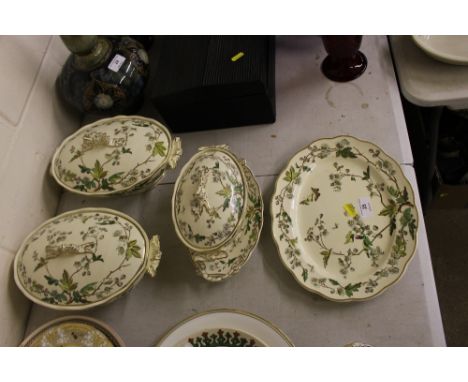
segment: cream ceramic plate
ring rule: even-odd
[[[117,116],[111,118],[103,119],[83,127],[64,141],[56,151],[52,160],[51,173],[55,180],[68,191],[89,196],[106,196],[132,193],[145,190],[154,185],[162,178],[166,170],[175,168],[177,162],[182,153],[180,138],[172,138],[167,128],[156,120],[137,116]]]
[[[78,316],[67,316],[51,321],[40,327],[30,334],[20,345],[23,347],[118,347],[125,346],[122,340],[109,326],[98,320],[86,317]]]
[[[156,346],[169,347],[179,347],[183,346],[192,347],[217,347],[268,346],[272,347],[293,346],[292,342],[289,339],[283,332],[272,324],[261,318],[253,314],[237,310],[223,309],[218,309],[197,314],[183,321],[170,330],[159,342]]]
[[[451,64],[462,65],[468,65],[468,36],[421,35],[417,35],[412,38],[418,46],[425,52],[432,57],[440,61]]]
[[[136,284],[146,272],[154,276],[161,257],[158,237],[154,236],[150,241],[141,226],[130,217],[117,211],[103,208],[85,208],[67,212],[45,222],[30,234],[24,241],[15,257],[14,268],[15,281],[20,290],[33,302],[53,309],[64,310],[79,310],[88,309],[112,301],[126,292]]]
[[[415,206],[413,190],[398,164],[375,145],[355,138],[342,136],[313,142],[294,156],[278,178],[271,205],[273,236],[283,263],[303,287],[328,299],[339,301],[366,300],[377,295],[399,280],[416,249],[418,214]]]

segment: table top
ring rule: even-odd
[[[425,107],[448,106],[454,109],[459,109],[468,108],[468,66],[452,65],[438,61],[428,55],[415,44],[411,36],[392,36],[390,39],[392,50],[401,90],[407,100],[416,105]]]
[[[368,71],[354,83],[338,84],[329,81],[320,74],[320,62],[325,57],[318,37],[279,37],[277,43],[277,97],[278,119],[276,124],[182,134],[182,142],[185,153],[176,170],[171,172],[161,184],[145,194],[111,199],[91,199],[65,192],[61,200],[59,212],[90,206],[101,206],[120,210],[137,219],[149,234],[160,234],[163,256],[156,279],[145,277],[129,294],[110,304],[83,313],[103,320],[113,327],[129,346],[154,345],[164,333],[179,321],[197,312],[217,308],[234,308],[252,312],[276,324],[299,346],[340,346],[355,341],[364,342],[379,346],[444,346],[445,342],[424,225],[422,220],[417,252],[401,281],[373,300],[344,304],[328,301],[303,289],[282,264],[271,236],[271,223],[269,207],[275,180],[291,156],[308,143],[322,137],[349,134],[375,142],[401,163],[413,163],[386,37],[365,37],[362,49],[369,59]],[[171,198],[175,179],[183,165],[200,145],[228,143],[238,155],[245,158],[255,174],[263,193],[265,207],[265,222],[259,243],[250,260],[237,275],[220,283],[209,283],[196,275],[187,251],[177,237],[171,221]],[[31,312],[26,333],[51,319],[65,314],[34,305]],[[411,166],[403,165],[405,172],[416,191],[416,178]]]

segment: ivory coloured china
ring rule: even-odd
[[[278,328],[264,319],[258,316],[248,312],[238,310],[226,309],[217,309],[196,314],[179,323],[175,327],[168,331],[158,343],[157,346],[164,347],[262,347],[266,346],[273,347],[294,346],[289,338]]]
[[[101,321],[92,318],[81,316],[68,316],[50,321],[37,329],[28,336],[20,345],[23,347],[120,347],[125,346],[121,338],[107,325]]]
[[[206,253],[191,251],[191,257],[196,269],[197,273],[209,281],[217,281],[222,280],[239,272],[241,268],[249,259],[258,242],[263,224],[263,202],[260,189],[251,171],[246,165],[242,164],[243,169],[248,187],[248,195],[246,216],[233,239],[227,244],[219,249]]]
[[[127,194],[145,190],[155,185],[163,176],[168,169],[174,169],[182,152],[180,138],[173,138],[165,126],[155,120],[138,116],[119,116],[100,120],[85,126],[63,141],[53,156],[51,167],[51,174],[58,183],[68,191],[89,196],[107,196],[119,194]]]
[[[450,64],[461,65],[468,65],[468,36],[438,35],[414,35],[413,40],[417,46],[423,50],[426,54],[439,61]]]
[[[32,301],[48,308],[60,310],[83,310],[98,306],[114,300],[132,288],[146,272],[154,277],[161,257],[158,235],[154,235],[150,241],[139,224],[129,216],[114,210],[103,208],[84,208],[64,213],[45,222],[32,232],[24,241],[16,255],[14,263],[14,278],[17,285],[24,295]]]
[[[349,136],[317,140],[297,153],[278,177],[271,204],[273,236],[283,263],[301,286],[328,299],[338,301],[366,300],[377,295],[399,280],[415,252],[418,226],[418,214],[411,185],[396,162],[375,145]]]
[[[263,203],[258,185],[253,175],[244,162],[239,160],[225,145],[200,148],[198,153],[193,156],[183,168],[175,184],[172,202],[172,216],[178,237],[189,250],[198,274],[210,281],[220,281],[238,272],[249,258],[258,241],[263,221]]]

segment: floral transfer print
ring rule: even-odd
[[[145,262],[145,242],[137,228],[121,217],[101,212],[81,212],[73,214],[67,214],[47,224],[29,239],[22,252],[17,265],[17,270],[21,284],[34,297],[52,305],[73,306],[89,304],[117,294],[130,284]]]
[[[54,163],[55,173],[62,183],[68,187],[83,193],[102,194],[117,191],[123,191],[154,178],[154,172],[159,170],[159,166],[168,157],[169,139],[165,132],[157,125],[142,119],[124,118],[126,119],[111,119],[98,122],[65,144]]]
[[[243,265],[247,262],[256,246],[258,242],[263,223],[263,201],[259,187],[250,169],[244,164],[243,169],[248,187],[248,200],[245,218],[242,223],[237,234],[224,246],[219,250],[203,254],[195,252],[191,252],[192,259],[194,262],[197,273],[209,281],[219,281],[238,273]]]
[[[244,185],[240,170],[232,158],[222,152],[215,151],[205,153],[193,161],[180,177],[175,196],[175,214],[178,227],[184,238],[196,247],[208,248],[218,245],[230,237],[240,221],[244,208]]]
[[[417,212],[402,175],[397,173],[392,162],[379,149],[369,145],[364,152],[362,143],[351,144],[350,139],[329,140],[330,143],[312,144],[301,152],[301,156],[291,164],[278,182],[272,205],[274,221],[274,236],[281,251],[281,256],[303,285],[333,299],[351,299],[357,295],[362,298],[374,295],[396,279],[415,250],[417,227]],[[325,270],[329,269],[332,261],[335,269],[339,270],[337,276],[321,276],[324,272],[317,270],[316,266],[305,260],[294,223],[287,206],[303,180],[323,159],[336,158],[333,164],[333,170],[328,177],[328,187],[323,187],[324,181],[310,189],[310,193],[298,203],[298,208],[308,208],[311,224],[307,229],[304,241],[314,244],[314,250],[319,256]],[[351,182],[346,184],[362,183],[370,199],[377,202],[380,207],[376,208],[378,216],[386,218],[386,223],[381,226],[366,223],[359,214],[347,211],[345,221],[328,221],[327,216],[327,207],[321,203],[321,195],[332,192],[348,194],[343,182],[345,178]],[[356,270],[355,260],[364,256],[367,263],[366,267],[372,270],[369,278],[358,280],[354,279],[353,274]],[[328,239],[332,231],[341,228],[343,224],[347,227],[340,243]],[[364,165],[365,170],[358,173],[347,167],[352,161],[361,161]],[[386,250],[379,244],[383,238],[391,240],[391,247]]]

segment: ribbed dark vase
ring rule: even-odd
[[[100,36],[62,36],[62,40],[72,53],[67,60],[57,80],[58,92],[65,102],[83,114],[96,114],[104,116],[112,116],[120,114],[129,114],[135,112],[143,100],[143,92],[147,81],[149,70],[148,66],[149,62],[148,55],[142,44],[127,36],[115,36],[111,38]]]
[[[363,74],[367,67],[367,57],[359,50],[362,40],[362,36],[347,36],[331,35],[329,36],[322,36],[322,41],[328,55],[324,60],[321,67],[322,71],[326,77],[333,81],[340,82],[345,82],[353,80]]]

